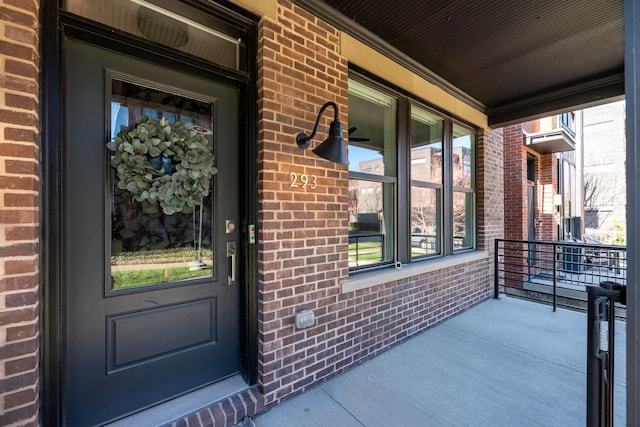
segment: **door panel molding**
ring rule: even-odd
[[[144,310],[136,312],[107,316],[107,375],[121,371],[201,346],[217,344],[218,337],[216,321],[217,307],[217,298],[210,298],[199,301],[190,301],[179,304]],[[159,341],[148,339],[173,327],[179,327],[176,333],[179,337],[179,341],[170,341],[166,339]],[[174,320],[179,317],[188,318],[189,324],[180,324]]]

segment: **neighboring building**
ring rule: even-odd
[[[519,240],[555,240],[582,239],[582,175],[581,171],[582,143],[579,130],[581,126],[580,115],[573,112],[504,127],[505,159],[504,171],[505,189],[505,238]]]
[[[495,240],[504,237],[505,198],[515,197],[514,216],[522,217],[527,199],[525,186],[505,195],[503,159],[515,154],[523,183],[528,166],[523,143],[544,130],[518,128],[519,153],[503,151],[503,129],[490,127],[489,108],[446,81],[370,46],[376,38],[330,24],[291,0],[181,1],[145,0],[3,1],[0,104],[0,274],[0,425],[99,425],[181,400],[180,411],[162,421],[179,425],[231,425],[283,401],[492,296]],[[579,226],[573,195],[556,186],[558,176],[572,176],[552,154],[534,153],[532,181],[540,183],[540,210],[532,214],[541,231],[528,235],[546,239],[575,236]],[[311,131],[322,106],[329,101],[336,120],[358,129],[349,136],[349,167],[327,161],[296,146],[296,134]],[[519,101],[497,115],[502,120],[518,120],[523,113]],[[462,58],[465,75],[471,56],[486,57],[481,49],[470,49]],[[330,121],[323,115],[314,144],[323,139]],[[496,88],[487,100],[515,99]],[[498,86],[517,86],[520,76],[509,70],[510,82]],[[543,103],[525,107],[526,117],[533,117]],[[362,246],[353,240],[366,231]],[[488,26],[477,34],[495,33]],[[487,40],[486,50],[498,44]]]
[[[624,244],[626,224],[625,149],[624,124],[624,100],[565,114],[509,126],[504,129],[505,141],[505,238],[524,240],[557,240],[574,239],[583,240],[585,235],[594,237],[604,244]]]
[[[585,234],[595,237],[601,242],[607,244],[626,244],[626,193],[625,170],[626,166],[625,143],[625,101],[619,101],[583,110],[584,182],[585,216]]]

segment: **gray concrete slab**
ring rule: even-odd
[[[584,426],[586,407],[586,314],[559,309],[555,314],[549,306],[504,297],[499,300],[488,300],[447,321],[416,336],[380,355],[256,417],[252,422],[256,427],[326,426]],[[616,322],[616,426],[625,426],[625,323]]]

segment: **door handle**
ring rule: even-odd
[[[226,244],[226,251],[227,251],[226,255],[229,261],[228,270],[227,281],[227,285],[234,285],[236,282],[236,241],[227,241]]]

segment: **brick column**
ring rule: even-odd
[[[0,69],[0,134],[2,138],[0,145],[0,425],[37,425],[38,420],[39,286],[39,205],[38,92],[38,27],[39,5],[38,1],[11,1],[0,6]]]
[[[503,129],[492,130],[486,129],[478,131],[478,141],[477,166],[478,174],[477,178],[478,184],[477,188],[478,210],[478,247],[493,252],[494,238],[504,238],[506,218],[502,208],[506,205],[507,191],[504,184],[502,171],[506,168],[506,148],[503,142]]]
[[[311,132],[320,108],[327,101],[337,103],[346,134],[347,112],[347,61],[338,54],[338,31],[289,1],[279,0],[277,20],[263,18],[260,27],[258,60],[259,76],[259,234],[259,295],[260,353],[259,368],[260,382],[268,405],[283,396],[301,391],[311,383],[332,370],[327,362],[304,349],[317,343],[318,352],[326,343],[318,337],[334,333],[336,314],[328,313],[327,306],[338,302],[339,280],[348,275],[348,232],[347,167],[325,161],[310,151],[324,140],[334,113],[332,108],[327,109],[309,150],[304,151],[296,146],[295,137],[298,132]],[[298,331],[294,325],[294,312],[311,308],[316,314],[316,327]],[[293,187],[292,172],[296,180]]]
[[[504,230],[505,238],[517,240],[527,240],[527,171],[526,152],[523,146],[523,130],[521,124],[509,126],[504,128],[504,182],[510,183],[505,188],[504,214],[505,218]]]

